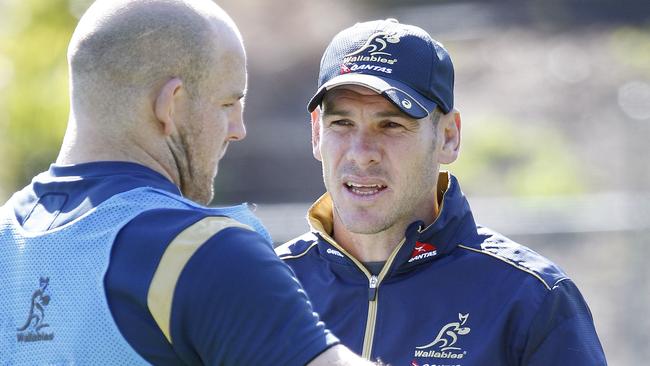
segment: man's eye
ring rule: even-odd
[[[384,123],[384,127],[387,128],[391,129],[396,128],[401,128],[404,126],[401,124],[396,122],[388,121]]]
[[[345,120],[335,120],[330,123],[331,126],[351,126],[352,124],[352,122],[344,119]]]
[[[234,106],[236,104],[234,103],[226,103],[221,105],[223,106],[221,107],[229,108]]]

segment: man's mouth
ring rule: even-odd
[[[354,194],[364,196],[368,196],[376,194],[382,191],[388,187],[382,184],[363,184],[352,182],[345,182],[344,185],[348,191]]]

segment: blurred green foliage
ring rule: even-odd
[[[461,152],[459,160],[449,167],[463,183],[463,189],[474,194],[487,195],[539,196],[582,193],[584,189],[580,163],[572,152],[571,146],[554,128],[542,128],[551,124],[532,124],[526,129],[516,128],[515,124],[504,117],[473,121],[463,131],[461,142]]]
[[[650,78],[650,25],[643,28],[625,26],[619,28],[611,34],[610,47],[614,50],[613,54],[617,57],[616,61],[624,65],[634,68],[637,72],[641,72],[644,76]]]
[[[27,183],[35,174],[46,169],[55,158],[64,132],[68,113],[68,94],[66,58],[66,47],[76,23],[75,17],[71,14],[70,7],[83,8],[83,0],[0,0],[0,90],[3,96],[0,100],[0,153],[4,166],[0,173],[0,200]],[[580,193],[585,190],[583,167],[571,151],[572,147],[556,129],[537,127],[548,124],[536,123],[525,129],[515,128],[514,123],[502,116],[491,116],[482,121],[472,121],[464,131],[461,159],[449,168],[462,179],[464,190],[477,194],[504,195],[540,195]],[[611,44],[625,61],[645,70],[650,76],[650,33],[633,28],[622,28],[613,34]]]
[[[0,101],[0,152],[4,166],[0,174],[0,196],[4,197],[16,188],[24,184],[37,172],[46,169],[51,161],[55,159],[65,128],[68,112],[66,49],[76,21],[68,10],[68,2],[64,0],[17,0],[1,2],[0,56],[3,73],[6,77],[5,82],[0,86],[3,96]]]

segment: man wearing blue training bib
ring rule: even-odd
[[[79,21],[68,49],[71,106],[67,130],[57,162],[9,200],[0,210],[0,364],[107,365],[176,364],[243,365],[365,364],[324,328],[290,269],[275,256],[267,232],[245,205],[215,210],[204,206],[212,200],[212,182],[229,142],[245,138],[242,110],[247,80],[245,55],[239,31],[227,14],[210,0],[101,0],[94,3]]]

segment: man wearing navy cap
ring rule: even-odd
[[[447,50],[420,28],[389,19],[356,24],[336,35],[322,57],[317,91],[307,107],[312,114],[312,140],[314,157],[322,163],[326,193],[309,209],[310,232],[276,249],[279,255],[294,269],[317,311],[343,343],[366,358],[396,365],[601,365],[607,364],[587,305],[576,286],[561,269],[547,259],[493,231],[476,225],[468,204],[454,175],[440,170],[440,165],[454,162],[459,154],[461,119],[453,104],[454,70]]]

